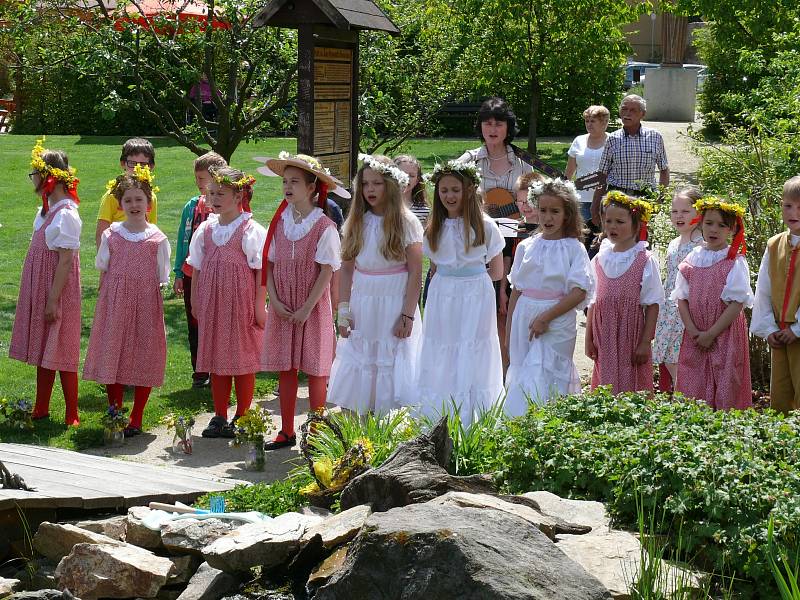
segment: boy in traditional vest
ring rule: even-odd
[[[771,378],[770,385],[771,407],[784,413],[800,408],[800,307],[800,174],[788,180],[784,185],[782,199],[782,218],[788,230],[770,238],[760,266],[751,325],[751,333],[767,340],[771,348]]]

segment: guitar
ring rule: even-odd
[[[488,215],[495,219],[502,218],[520,218],[520,214],[513,193],[504,188],[494,188],[484,192],[484,201],[485,209]],[[596,188],[601,184],[603,174],[599,172],[594,172],[577,179],[573,182],[578,190],[584,190]]]

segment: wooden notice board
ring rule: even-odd
[[[313,153],[338,178],[346,185],[350,183],[353,158],[352,140],[353,104],[354,50],[349,48],[314,46],[313,62]]]

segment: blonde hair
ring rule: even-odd
[[[797,175],[787,180],[784,184],[782,196],[785,198],[800,199],[800,175]]]
[[[380,249],[382,256],[388,260],[404,261],[406,257],[405,242],[405,229],[408,218],[415,218],[405,206],[402,197],[399,186],[393,178],[374,170],[373,172],[380,174],[384,182],[384,201],[385,211],[383,219],[383,241]],[[348,261],[355,260],[363,247],[364,214],[370,209],[364,197],[362,186],[363,172],[370,167],[364,163],[358,171],[353,182],[353,197],[346,221],[343,226],[342,259]],[[387,156],[376,155],[372,158],[388,165],[393,164]]]
[[[227,161],[222,156],[215,152],[211,151],[204,154],[195,159],[194,164],[194,171],[207,171],[212,167],[223,167],[228,165]]]
[[[544,181],[545,178],[539,173],[535,171],[530,171],[519,176],[516,180],[513,187],[514,192],[529,189],[533,182]]]
[[[482,201],[475,185],[471,179],[464,176],[458,171],[450,171],[438,178],[435,183],[433,205],[425,232],[425,236],[432,251],[437,251],[444,222],[448,217],[448,212],[439,196],[439,184],[442,178],[449,176],[454,177],[462,182],[462,215],[464,227],[464,236],[465,252],[469,251],[471,238],[473,237],[471,247],[478,247],[484,244],[486,240],[486,236],[483,219]],[[474,235],[470,235],[471,231]]]
[[[693,206],[697,201],[703,198],[703,192],[696,186],[689,185],[681,188],[676,188],[673,194],[673,200],[679,196],[683,196],[691,200],[690,204]]]
[[[607,122],[610,118],[610,111],[605,106],[599,105],[592,105],[583,111],[582,115],[584,120],[588,120],[592,118],[604,118]]]

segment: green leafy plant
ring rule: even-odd
[[[127,407],[119,407],[113,403],[108,408],[102,417],[101,422],[104,428],[109,431],[122,431],[128,424]]]
[[[566,397],[545,406],[531,408],[526,416],[509,421],[497,461],[498,476],[505,490],[516,493],[542,488],[563,496],[605,501],[619,525],[637,528],[639,511],[665,510],[666,523],[683,521],[681,550],[703,570],[741,578],[736,587],[738,591],[774,585],[767,560],[767,526],[770,514],[774,514],[786,539],[796,539],[800,531],[800,473],[795,466],[800,462],[800,419],[795,415],[785,418],[770,411],[714,412],[703,404],[677,397],[630,394],[612,395],[608,389],[601,388],[585,395]],[[676,536],[656,521],[656,532],[669,536],[671,548],[676,546]]]
[[[768,561],[782,600],[800,600],[800,559],[800,551],[796,547],[793,553],[794,557],[790,559],[790,552],[775,540],[774,525],[774,519],[770,517],[768,528]]]
[[[265,436],[275,429],[274,427],[271,415],[262,408],[258,406],[254,406],[249,409],[235,421],[235,437],[230,443],[231,446],[240,446],[247,442],[263,442]]]
[[[3,397],[0,401],[0,418],[9,426],[16,429],[33,429],[33,423],[32,418],[33,408],[31,403],[26,400],[10,400]]]
[[[231,512],[258,511],[273,517],[288,512],[293,512],[308,504],[308,500],[299,491],[301,486],[289,478],[268,483],[257,483],[250,485],[239,485],[228,491],[204,495],[198,499],[195,505],[199,508],[209,509],[211,495],[222,495],[225,499],[226,511]]]

